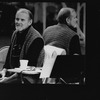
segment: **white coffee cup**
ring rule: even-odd
[[[20,68],[25,69],[26,69],[28,64],[28,60],[20,60]]]

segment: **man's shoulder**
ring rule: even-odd
[[[53,26],[49,26],[44,30],[48,30],[58,27],[58,25],[51,25]]]
[[[14,31],[13,32],[11,38],[11,40],[17,36],[15,35],[19,32],[16,30]]]
[[[38,32],[32,25],[29,29],[30,32]]]
[[[53,26],[48,26],[44,31],[44,33],[52,31],[56,31],[60,29],[58,25],[51,25]]]
[[[41,37],[41,35],[32,25],[29,30],[29,32],[33,34],[34,35]]]

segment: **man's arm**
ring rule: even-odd
[[[10,54],[11,46],[9,46],[9,48],[6,58],[5,63],[3,67],[4,68],[9,69],[10,65],[9,66]]]
[[[10,54],[13,43],[16,37],[16,31],[14,31],[11,38],[11,42],[9,48],[6,59],[5,63],[3,67],[4,68],[9,69],[10,67],[9,61],[10,59]]]
[[[80,36],[76,35],[71,39],[69,50],[69,54],[72,55],[78,55],[76,54],[81,55],[81,50],[80,46],[79,37]]]
[[[36,38],[30,46],[27,52],[26,60],[27,58],[29,60],[29,64],[27,65],[32,66],[36,66],[37,65],[37,61],[41,51],[42,50],[44,46],[44,42],[42,38]]]
[[[15,73],[9,77],[3,77],[1,81],[0,79],[0,83],[4,83],[9,82],[18,76],[18,75],[19,74]]]

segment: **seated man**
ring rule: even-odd
[[[59,12],[57,16],[57,18],[58,24],[56,25],[50,26],[45,29],[43,35],[43,37],[45,45],[49,45],[47,44],[62,48],[66,50],[67,55],[72,55],[76,54],[81,55],[80,43],[78,34],[74,31],[77,26],[77,22],[76,13],[74,9],[70,8],[66,7],[68,8],[62,8]]]
[[[66,50],[67,55],[72,55],[76,54],[81,55],[81,50],[80,45],[79,36],[75,31],[78,25],[77,26],[77,22],[76,13],[74,9],[70,8],[66,7],[68,8],[62,8],[59,12],[57,16],[57,18],[58,24],[56,25],[50,26],[45,29],[43,33],[44,44],[47,45],[55,46],[61,48],[62,48]],[[44,54],[43,51],[44,53],[43,49],[41,53],[40,59],[43,59]]]
[[[50,26],[45,29],[43,33],[44,44],[47,45],[49,45],[65,49],[66,51],[66,55],[68,58],[68,55],[81,55],[81,50],[79,38],[79,35],[75,32],[77,27],[77,22],[76,13],[74,9],[70,8],[66,7],[68,8],[62,8],[58,13],[57,18],[58,24],[56,25]],[[64,80],[66,80],[65,78]]]
[[[22,59],[25,59],[29,61],[28,65],[31,66],[35,66],[36,68],[37,64],[39,55],[44,45],[44,42],[42,37],[38,31],[33,28],[32,24],[33,20],[32,21],[33,17],[32,13],[28,10],[24,8],[22,8],[18,10],[15,17],[15,29],[16,29],[13,34],[11,39],[11,43],[7,56],[6,61],[4,65],[3,69],[0,73],[2,76],[1,81],[0,79],[0,83],[9,83],[13,79],[18,78],[18,74],[16,73],[11,73],[7,72],[7,69],[11,69],[17,67],[21,66],[20,65],[20,62],[18,62]],[[18,82],[18,81],[19,80],[15,81]]]

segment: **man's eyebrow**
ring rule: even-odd
[[[25,20],[25,18],[20,18],[16,17],[15,19],[18,19]]]
[[[21,18],[21,20],[26,20],[22,18]]]

